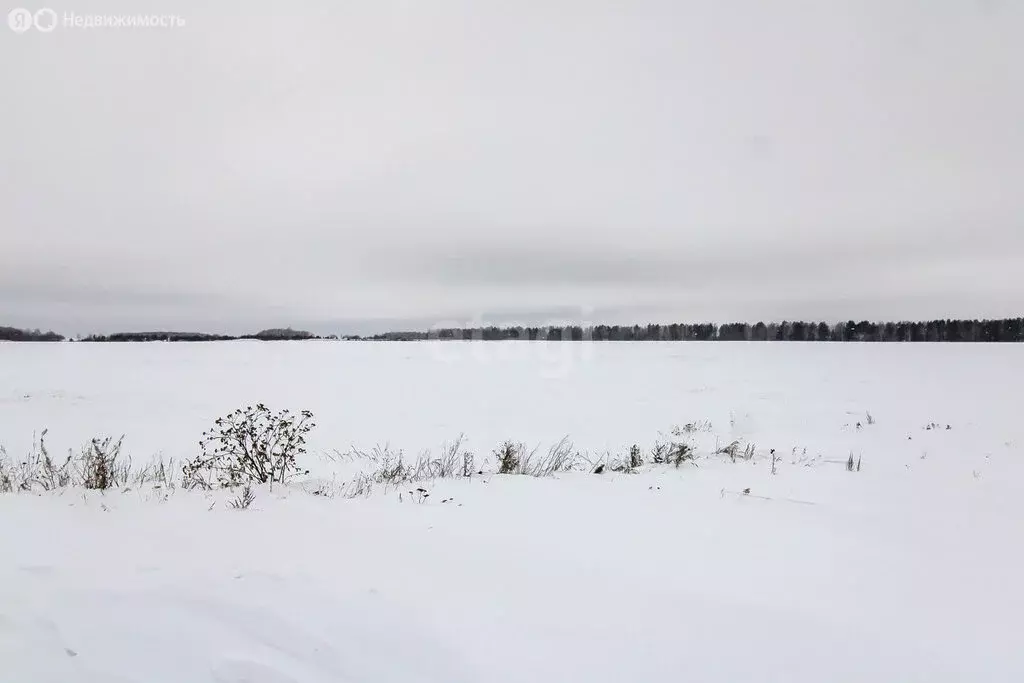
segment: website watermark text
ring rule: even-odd
[[[43,33],[50,33],[57,29],[112,29],[127,28],[160,29],[181,28],[186,25],[186,21],[182,16],[171,14],[81,14],[66,11],[61,13],[49,8],[44,8],[33,11],[25,8],[16,8],[8,13],[8,25],[15,33],[24,33],[33,29]]]

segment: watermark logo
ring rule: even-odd
[[[46,33],[52,32],[56,27],[58,22],[57,13],[53,10],[48,8],[44,8],[37,11],[33,16],[33,24],[38,31]]]
[[[8,24],[11,29],[17,33],[24,33],[33,27],[33,15],[29,10],[22,8],[17,8],[10,11],[8,15]]]
[[[15,33],[24,33],[33,28],[42,33],[50,33],[59,26],[65,29],[124,28],[179,28],[185,26],[185,20],[177,15],[156,14],[152,15],[83,15],[72,12],[65,12],[60,15],[53,9],[43,8],[34,12],[24,8],[16,8],[8,13],[8,25]]]

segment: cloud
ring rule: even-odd
[[[1016,314],[1024,303],[1024,283],[1009,275],[1024,267],[1024,200],[1016,185],[1024,173],[1022,70],[1024,5],[1010,2],[899,4],[877,1],[742,3],[645,1],[627,4],[566,0],[546,5],[381,2],[310,5],[306,10],[175,4],[186,25],[174,30],[117,29],[28,32],[0,41],[0,79],[5,88],[5,135],[0,137],[0,299],[6,324],[109,329],[178,326],[233,332],[300,321],[323,326],[532,314],[571,309],[649,319],[967,315]],[[133,13],[134,3],[92,0],[77,13]]]

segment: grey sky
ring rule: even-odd
[[[1024,3],[1008,0],[792,0],[758,1],[443,0],[295,2],[54,2],[47,6],[75,14],[178,14],[183,28],[68,28],[19,34],[0,26],[0,324],[55,328],[65,333],[160,328],[236,332],[291,323],[329,333],[468,322],[639,321],[1020,315],[1024,302]]]

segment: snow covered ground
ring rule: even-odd
[[[1021,421],[1022,346],[690,343],[582,344],[243,343],[0,345],[0,441],[11,454],[29,449],[35,431],[47,428],[50,451],[61,452],[96,436],[122,434],[133,457],[189,457],[213,419],[249,402],[316,413],[309,458],[321,476],[337,465],[320,453],[384,443],[414,453],[466,434],[466,447],[483,457],[506,438],[545,448],[566,435],[592,454],[650,445],[671,426],[706,420],[713,426],[697,440],[701,458],[682,467],[646,466],[636,474],[571,472],[544,479],[490,475],[427,484],[431,496],[420,504],[392,489],[353,500],[313,496],[296,488],[261,489],[249,511],[228,509],[228,494],[189,491],[61,492],[42,495],[0,495],[0,682],[375,682],[634,681],[1024,681],[1024,425]],[[735,463],[709,452],[734,440],[757,445],[758,457]],[[773,477],[766,453],[773,448],[783,456]],[[861,472],[845,471],[850,452],[863,460]]]

